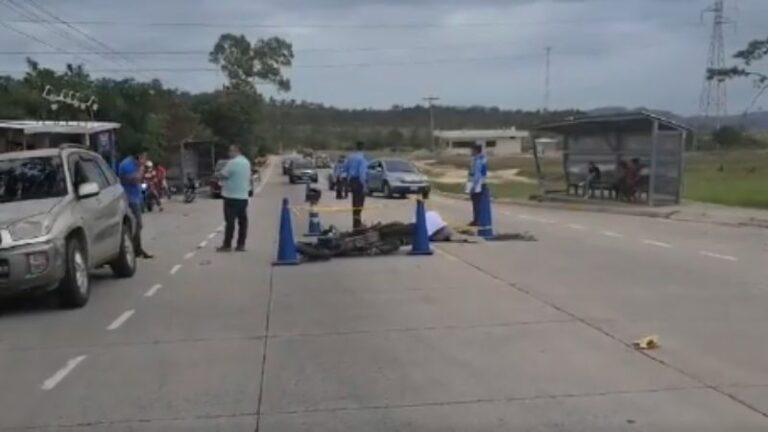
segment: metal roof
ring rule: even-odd
[[[563,134],[564,133],[581,131],[587,128],[599,128],[603,127],[615,130],[634,130],[638,129],[637,125],[648,122],[659,121],[661,127],[685,131],[691,131],[691,128],[681,123],[666,117],[647,111],[633,111],[620,113],[600,115],[595,115],[569,118],[561,121],[539,125],[534,128],[536,130]]]
[[[0,130],[5,129],[17,130],[21,131],[26,135],[46,133],[53,134],[77,134],[79,135],[96,133],[120,128],[121,124],[110,122],[89,122],[91,121],[75,122],[47,121],[26,120],[0,120]]]

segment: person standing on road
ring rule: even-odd
[[[362,213],[365,201],[365,197],[367,192],[367,174],[368,162],[363,153],[364,143],[358,140],[355,145],[356,151],[348,155],[344,164],[344,172],[347,178],[352,196],[353,229],[363,228],[362,217]]]
[[[486,157],[483,152],[483,145],[477,142],[472,149],[472,159],[468,174],[468,180],[466,190],[470,195],[472,203],[473,216],[469,226],[479,226],[480,222],[479,218],[481,202],[483,194],[487,189],[487,178],[488,170]]]
[[[243,156],[240,148],[236,145],[230,145],[229,150],[229,160],[221,171],[220,176],[223,182],[221,192],[223,199],[223,205],[225,224],[224,243],[216,250],[220,252],[228,252],[232,250],[232,243],[236,221],[238,226],[238,233],[236,251],[245,251],[245,245],[248,227],[248,218],[247,214],[251,181],[251,165],[247,158]]]
[[[144,175],[143,168],[146,161],[146,152],[140,152],[135,155],[127,157],[121,161],[118,167],[118,175],[126,194],[131,212],[135,220],[135,229],[133,235],[133,241],[136,256],[142,258],[149,259],[154,257],[143,249],[141,238],[141,232],[143,227],[142,212],[143,200],[141,186]]]

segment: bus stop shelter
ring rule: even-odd
[[[593,162],[601,169],[603,186],[609,188],[612,181],[616,178],[619,164],[623,161],[639,160],[641,168],[637,194],[650,206],[676,204],[680,202],[682,193],[685,143],[691,131],[688,127],[670,119],[645,111],[613,114],[579,117],[537,126],[536,131],[558,134],[563,137],[563,167],[568,190],[583,183],[587,178],[589,162]]]

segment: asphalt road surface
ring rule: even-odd
[[[135,431],[657,431],[768,431],[768,255],[766,231],[621,216],[497,206],[493,217],[498,232],[531,231],[540,241],[434,245],[437,254],[427,257],[393,256],[347,259],[290,267],[272,267],[281,198],[300,206],[304,188],[289,185],[276,167],[250,204],[251,230],[246,253],[217,254],[214,249],[221,241],[221,202],[203,198],[190,205],[174,203],[147,217],[146,245],[158,258],[143,262],[133,280],[113,280],[107,272],[96,274],[91,302],[83,310],[61,311],[40,300],[13,301],[0,307],[0,430]],[[413,218],[413,201],[372,198],[364,215],[367,222]],[[467,222],[469,204],[437,197],[428,204],[453,223]],[[324,192],[322,222],[349,227],[352,215],[332,208],[349,205]],[[630,346],[633,339],[658,333],[661,347],[640,353]],[[293,215],[297,235],[308,228],[303,209]]]

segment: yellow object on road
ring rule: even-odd
[[[633,342],[633,346],[637,349],[641,350],[645,350],[654,349],[659,347],[658,339],[658,335],[651,335],[639,339]]]

